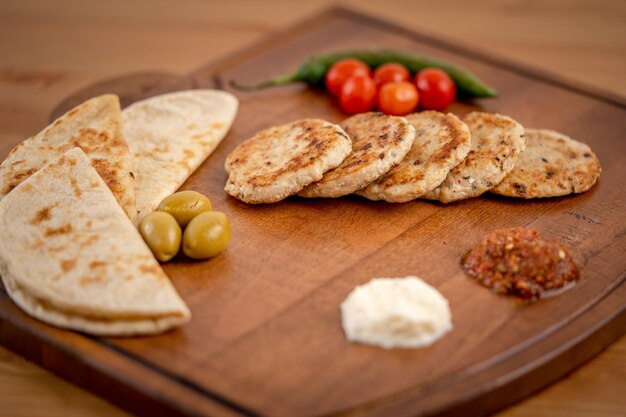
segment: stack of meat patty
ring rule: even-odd
[[[355,193],[369,199],[393,202],[405,202],[420,198],[448,203],[478,196],[486,192],[525,199],[560,196],[586,191],[594,185],[601,172],[599,160],[587,145],[552,130],[526,129],[512,118],[499,114],[472,112],[459,119],[456,115],[432,111],[425,111],[400,117],[373,112],[355,115],[336,125],[320,119],[306,119],[267,129],[240,144],[226,159],[225,168],[229,175],[225,189],[233,197],[250,204],[277,202],[289,196],[336,198]]]

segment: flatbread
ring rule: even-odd
[[[595,184],[601,173],[600,162],[588,145],[555,131],[549,130],[525,129],[526,149],[521,154],[514,168],[508,176],[490,191],[495,194],[528,199],[534,198],[553,197],[585,192]]]
[[[264,130],[239,145],[226,159],[225,168],[230,173],[224,190],[239,200],[252,204],[276,202],[296,193],[305,186],[321,179],[325,172],[339,165],[351,151],[352,143],[341,127],[320,119],[305,119]]]
[[[5,286],[10,296],[26,313],[54,325],[93,334],[110,336],[158,333],[183,324],[191,317],[189,311],[146,245],[82,150],[75,147],[31,176],[0,201],[0,271]]]
[[[450,172],[440,186],[423,196],[423,198],[438,200],[443,203],[447,203],[478,196],[489,190],[504,179],[513,168],[520,154],[525,147],[523,126],[511,118],[503,115],[478,112],[471,112],[461,119],[469,127],[471,134],[471,148],[466,158],[454,168]]]
[[[111,190],[119,203],[132,221],[136,221],[135,191],[132,155],[122,134],[120,102],[116,95],[108,94],[90,99],[67,112],[38,134],[25,140],[14,148],[0,166],[0,199],[6,195],[19,184],[42,167],[65,152],[75,147],[79,147],[88,155],[97,171]]]
[[[351,154],[337,167],[325,174],[321,180],[308,186],[297,194],[303,197],[338,197],[350,194],[365,187],[400,163],[409,151],[415,138],[415,130],[405,118],[385,115],[377,112],[371,112],[355,115],[345,120],[341,125],[353,142]]]
[[[411,149],[401,163],[386,174],[362,190],[355,193],[371,200],[384,200],[390,202],[405,202],[410,201],[432,190],[442,183],[451,169],[457,165],[466,157],[471,145],[471,137],[468,127],[454,115],[450,113],[446,114],[435,111],[424,111],[404,116],[416,130],[416,136]]]
[[[136,176],[136,197],[139,222],[146,214],[154,211],[163,198],[175,192],[214,150],[226,135],[232,125],[238,109],[238,101],[231,93],[215,90],[189,90],[157,96],[135,103],[122,111],[124,134],[135,158]]]

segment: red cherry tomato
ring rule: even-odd
[[[413,83],[406,81],[400,81],[402,82],[388,83],[381,86],[377,102],[378,110],[389,115],[402,116],[413,112],[417,106],[419,99],[418,91]]]
[[[369,76],[370,72],[370,68],[363,62],[357,59],[348,58],[339,61],[332,65],[326,74],[325,79],[325,83],[328,90],[333,96],[339,96],[342,87],[346,80],[355,75],[364,75]]]
[[[356,75],[347,79],[343,85],[339,97],[340,108],[346,113],[353,114],[370,111],[374,106],[376,98],[376,87],[372,78],[368,75]]]
[[[401,64],[397,63],[386,63],[376,68],[374,75],[374,79],[379,89],[381,85],[392,82],[410,81],[411,75],[407,68]]]
[[[456,88],[454,82],[446,72],[436,68],[425,68],[416,74],[415,79],[415,83],[419,92],[420,98],[420,103],[423,108],[441,111],[448,107],[455,100],[456,94]]]

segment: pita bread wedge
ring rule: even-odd
[[[553,197],[585,192],[595,184],[601,173],[600,162],[589,146],[560,133],[549,130],[525,129],[526,149],[521,154],[513,170],[503,181],[491,189],[491,193],[528,199],[535,198]]]
[[[135,194],[132,156],[122,133],[120,104],[117,96],[110,94],[90,99],[71,110],[59,118],[37,135],[29,138],[14,148],[0,166],[0,199],[39,169],[65,152],[75,147],[80,147],[91,160],[93,165],[115,196],[117,200],[132,221],[136,220]]]
[[[325,172],[339,165],[351,151],[353,144],[340,126],[318,119],[303,119],[288,124],[272,127],[262,131],[240,144],[226,159],[225,168],[230,173],[224,190],[239,200],[252,204],[276,202],[296,193],[309,184],[322,178]]]
[[[114,336],[158,333],[183,324],[191,318],[189,311],[146,245],[82,150],[74,148],[42,168],[19,185],[0,202],[0,271],[5,286],[12,299],[28,314],[53,325],[93,334]]]
[[[450,171],[441,185],[422,197],[446,203],[478,196],[491,189],[503,179],[513,168],[525,146],[523,126],[509,117],[497,114],[473,112],[466,115],[462,120],[469,128],[471,135],[471,148],[465,159]]]
[[[457,165],[466,157],[471,145],[471,137],[468,127],[452,113],[447,114],[435,111],[424,111],[404,116],[416,129],[416,137],[410,151],[399,165],[364,189],[355,193],[371,200],[384,200],[390,202],[405,202],[410,201],[430,191],[442,183],[451,169]]]
[[[355,115],[343,121],[341,125],[352,141],[352,151],[340,165],[324,174],[321,180],[308,186],[297,194],[303,197],[328,197],[333,198],[351,194],[367,186],[401,162],[409,151],[415,138],[415,130],[405,118],[387,115],[376,112],[369,112]]]
[[[237,112],[238,101],[231,93],[215,90],[189,90],[157,96],[133,104],[122,111],[124,134],[135,158],[136,178],[136,185],[135,189],[139,222],[147,214],[155,210],[162,199],[176,191],[214,150],[229,131]]]

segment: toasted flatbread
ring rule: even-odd
[[[124,134],[135,158],[136,176],[136,192],[138,220],[156,209],[161,200],[176,191],[199,166],[214,150],[229,131],[237,112],[238,100],[230,93],[214,90],[189,90],[157,96],[135,103],[122,111]]]
[[[321,179],[324,173],[340,164],[352,150],[351,141],[340,126],[318,119],[304,119],[298,121],[264,130],[239,145],[226,159],[225,168],[230,173],[225,188],[229,195],[251,204],[276,202],[296,193],[305,186]]]
[[[15,147],[0,166],[0,199],[42,167],[65,152],[75,147],[80,147],[89,157],[93,165],[115,196],[117,200],[132,221],[136,221],[135,192],[132,155],[122,133],[120,104],[117,96],[109,94],[90,99],[69,111],[36,135],[27,139]]]
[[[74,148],[42,168],[19,185],[0,202],[0,271],[6,289],[13,300],[28,314],[54,325],[97,335],[125,335],[158,333],[185,323],[190,317],[189,311],[139,234],[82,150]]]
[[[443,203],[447,203],[478,196],[489,190],[504,179],[513,168],[520,154],[525,147],[523,126],[509,117],[497,114],[477,112],[471,112],[462,119],[471,132],[471,148],[465,159],[450,171],[441,185],[423,196],[423,198],[438,200]]]
[[[466,157],[471,145],[471,137],[468,127],[454,115],[450,113],[446,114],[435,111],[425,111],[404,116],[416,130],[416,137],[410,151],[398,166],[362,190],[355,193],[371,200],[384,200],[390,202],[406,202],[414,199],[432,190],[442,183],[451,169],[457,165]]]
[[[526,149],[521,154],[513,170],[500,183],[489,191],[495,194],[528,199],[534,198],[553,197],[585,192],[595,184],[601,173],[600,162],[589,146],[560,133],[550,130],[525,129]]]
[[[350,194],[365,187],[400,163],[409,151],[415,138],[415,130],[405,118],[385,115],[377,112],[370,112],[353,116],[343,121],[341,125],[352,141],[352,151],[340,165],[324,174],[322,179],[308,186],[297,194],[303,197],[338,197]]]

